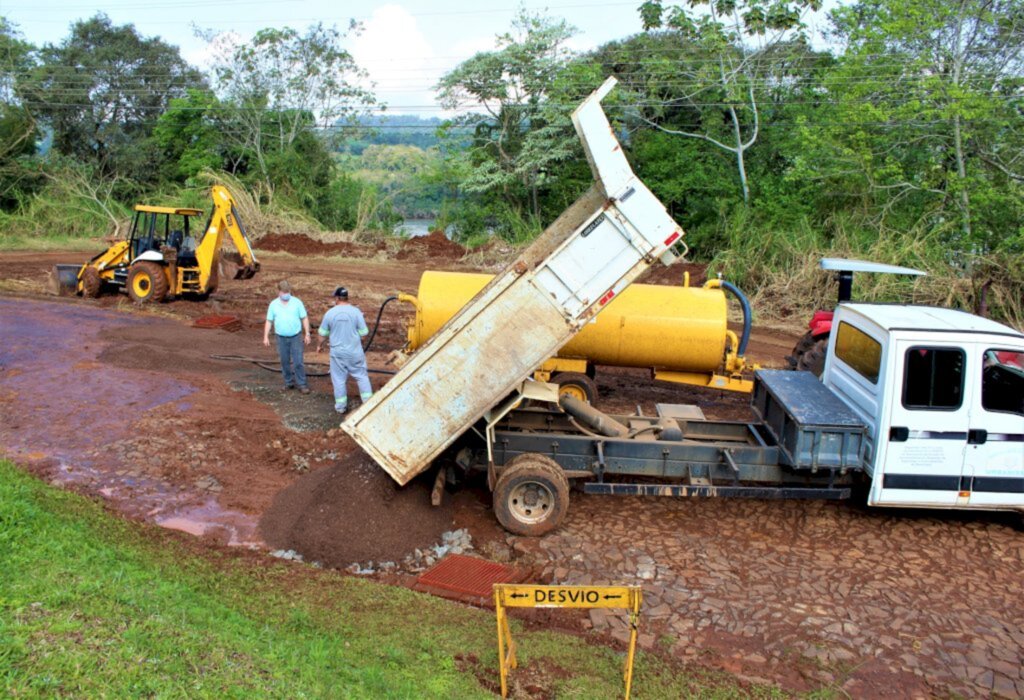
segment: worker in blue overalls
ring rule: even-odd
[[[372,388],[369,380],[365,355],[363,350],[362,339],[369,333],[361,310],[349,303],[349,293],[345,287],[340,286],[332,293],[335,304],[324,316],[318,331],[320,338],[316,351],[321,352],[325,341],[330,342],[330,370],[335,400],[335,410],[342,415],[348,410],[347,380],[350,375],[356,380],[360,391],[360,398],[364,402],[372,396]]]

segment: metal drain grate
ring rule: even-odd
[[[215,329],[220,329],[232,332],[240,330],[242,326],[241,321],[238,316],[222,315],[208,315],[194,320],[193,326],[198,328]]]
[[[492,588],[494,583],[513,583],[522,581],[524,575],[516,568],[461,554],[450,554],[444,558],[417,578],[417,587],[424,591],[461,599],[474,598],[488,600],[492,597]]]

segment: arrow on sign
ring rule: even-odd
[[[529,595],[525,593],[513,593],[509,596],[514,599],[521,598],[525,598],[529,597]]]
[[[622,597],[621,595],[607,595],[607,594],[602,597],[606,600],[613,599],[618,599]]]

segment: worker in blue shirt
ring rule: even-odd
[[[318,331],[320,338],[317,349],[320,352],[325,342],[330,341],[330,371],[335,399],[335,410],[343,415],[348,410],[347,389],[347,381],[349,374],[355,379],[359,388],[361,400],[364,402],[372,396],[372,389],[369,378],[362,340],[369,333],[361,310],[349,303],[349,293],[345,287],[338,287],[333,294],[335,305],[324,316]]]
[[[279,295],[268,305],[263,342],[265,346],[270,347],[270,332],[272,328],[277,336],[277,346],[280,358],[285,390],[296,388],[303,394],[310,393],[307,383],[303,361],[303,346],[309,344],[311,339],[309,321],[305,307],[300,299],[291,295],[291,287],[287,281],[281,281],[278,285]]]

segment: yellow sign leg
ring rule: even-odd
[[[625,699],[629,700],[631,693],[632,678],[635,654],[637,642],[640,601],[641,593],[637,590],[631,595],[629,621],[631,630],[627,656],[625,664],[624,674],[625,688]]]
[[[504,610],[500,603],[496,601],[497,603],[496,610],[499,664],[500,674],[501,695],[502,699],[507,697],[507,681],[508,669],[506,665],[505,646],[503,616]]]

